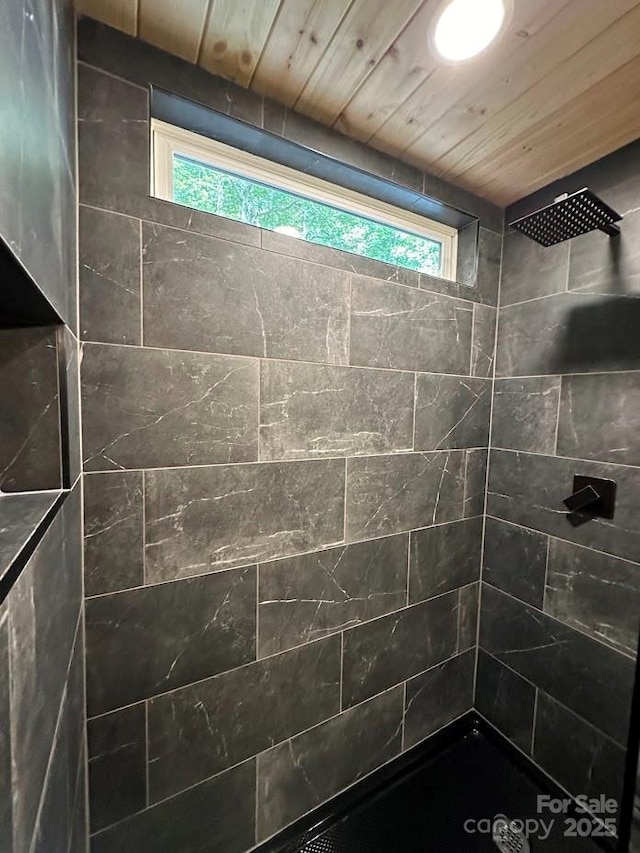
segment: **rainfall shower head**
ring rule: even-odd
[[[574,193],[561,195],[550,204],[536,211],[511,222],[510,226],[546,247],[550,246],[595,230],[600,230],[612,237],[619,235],[620,230],[614,223],[621,220],[622,216],[610,207],[590,190],[585,188]]]

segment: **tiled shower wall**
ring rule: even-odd
[[[458,203],[475,204],[482,223],[478,285],[466,288],[148,198],[148,82],[161,84],[264,126],[279,108],[176,60],[86,21],[80,31],[79,90],[81,311],[86,537],[85,551],[91,820],[94,852],[169,850],[215,842],[226,853],[246,850],[472,707],[493,344],[501,247],[501,212],[465,195]],[[346,146],[344,156],[422,189],[426,176],[279,110],[282,132],[301,127],[316,147]]]
[[[606,795],[620,799],[640,612],[640,422],[640,299],[640,144],[635,144],[567,179],[547,196],[589,185],[624,216],[621,238],[613,240],[597,232],[545,249],[515,233],[506,235],[500,304],[483,578],[479,665],[476,701],[478,709],[573,794]],[[572,493],[574,473],[616,479],[619,488],[614,520],[595,520],[574,528],[564,515],[562,500]]]
[[[0,605],[0,849],[5,853],[48,853],[53,850],[84,853],[87,847],[84,693],[84,639],[82,627],[82,519],[78,387],[76,239],[75,33],[71,2],[16,0],[0,4],[0,77],[2,84],[2,120],[0,130],[0,234],[20,262],[20,276],[30,277],[67,325],[42,329],[6,329],[9,323],[0,309],[0,363],[2,444],[0,480],[7,492],[60,488],[60,452],[56,417],[59,398],[65,397],[69,423],[70,489],[63,504]],[[0,521],[4,544],[17,527],[30,528],[31,498],[22,494],[15,516],[7,516],[5,500]],[[56,335],[66,372],[66,395],[59,393],[54,358]],[[0,287],[6,288],[5,266]]]

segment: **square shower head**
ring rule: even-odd
[[[620,215],[586,187],[572,194],[566,194],[557,198],[550,204],[510,223],[511,226],[542,245],[547,247],[595,230],[600,230],[611,236],[619,235],[619,229],[614,223],[622,219]]]

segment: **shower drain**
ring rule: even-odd
[[[493,825],[493,841],[501,853],[530,853],[530,846],[528,841],[521,829],[516,828],[505,818],[498,818]]]

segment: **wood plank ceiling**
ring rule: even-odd
[[[440,0],[77,0],[78,10],[273,99],[363,142],[407,161],[500,204],[506,204],[640,137],[640,0],[517,0],[509,27],[488,51],[471,61],[457,65],[442,63],[430,52],[427,32]]]

